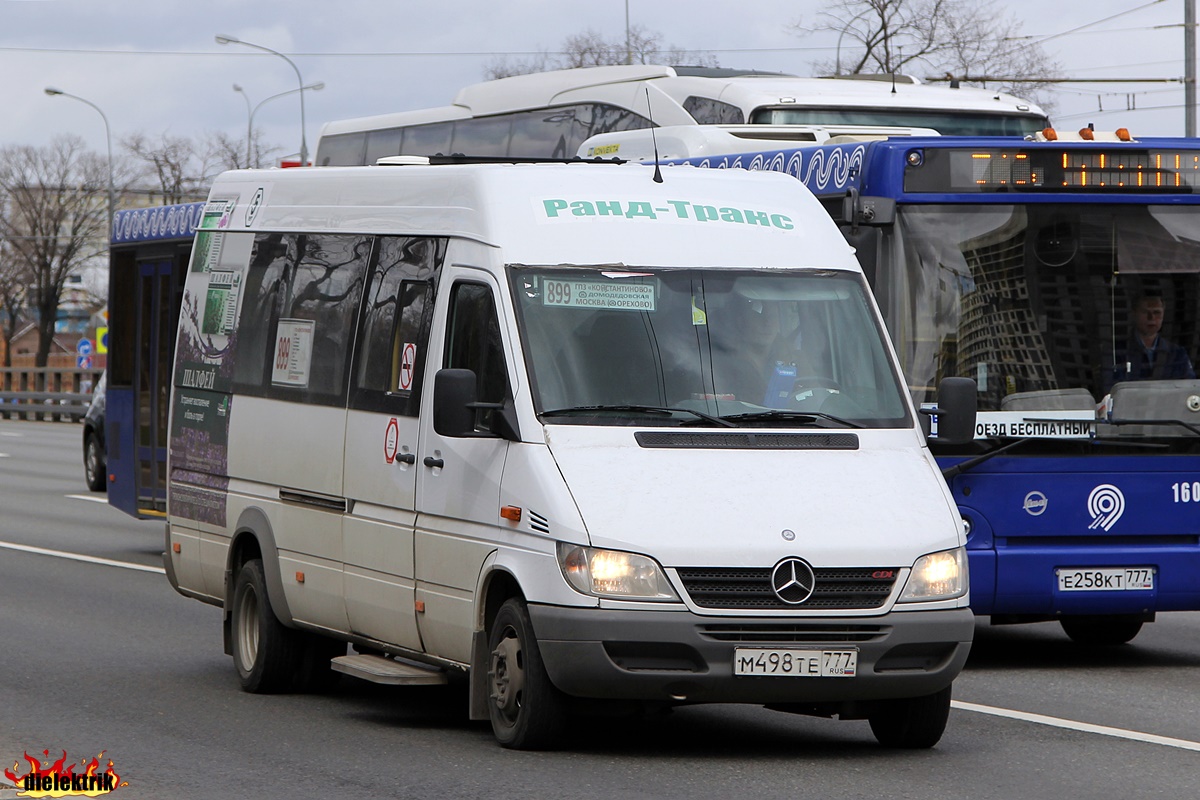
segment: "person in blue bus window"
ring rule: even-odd
[[[1118,352],[1113,381],[1134,380],[1194,379],[1196,375],[1191,361],[1185,348],[1166,339],[1160,333],[1165,317],[1165,303],[1161,295],[1148,293],[1139,296],[1133,308],[1134,329],[1131,333],[1124,352]]]

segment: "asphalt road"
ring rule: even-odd
[[[127,784],[112,796],[131,798],[327,797],[384,798],[740,798],[1034,798],[1195,797],[1200,771],[1200,613],[1165,614],[1128,646],[1090,651],[1072,644],[1054,624],[995,629],[981,624],[967,669],[955,685],[955,706],[945,738],[931,751],[895,752],[878,748],[866,723],[818,720],[741,706],[690,707],[639,721],[583,719],[563,750],[547,753],[510,752],[495,745],[488,724],[468,721],[462,686],[387,688],[347,679],[329,696],[253,696],[239,691],[230,659],[222,654],[218,610],[173,593],[161,571],[162,522],[137,522],[99,502],[84,488],[79,425],[0,421],[0,767],[26,767],[21,754],[88,759],[100,753]]]

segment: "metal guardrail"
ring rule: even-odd
[[[0,368],[0,418],[32,420],[78,422],[85,414],[92,398],[92,390],[98,382],[103,371],[90,369],[45,367],[41,368]]]

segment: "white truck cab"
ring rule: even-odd
[[[456,674],[469,679],[471,718],[489,718],[500,743],[515,748],[554,747],[577,715],[594,706],[746,702],[798,713],[865,719],[885,746],[932,747],[945,729],[952,682],[965,662],[973,631],[961,521],[928,448],[879,314],[851,250],[815,199],[788,175],[675,168],[661,181],[636,164],[412,164],[232,172],[216,179],[196,239],[180,317],[172,398],[166,569],[176,590],[224,609],[226,647],[246,691],[321,689],[339,672],[385,683],[439,683]],[[939,436],[969,438],[974,425],[973,385],[943,387]]]

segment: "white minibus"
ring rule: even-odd
[[[225,647],[247,692],[326,689],[340,672],[386,684],[468,682],[471,719],[488,719],[503,746],[527,749],[556,747],[581,713],[717,702],[755,703],[788,712],[866,720],[884,746],[929,748],[944,733],[952,682],[964,664],[972,637],[962,523],[932,457],[876,308],[852,251],[812,195],[790,176],[674,168],[660,181],[646,167],[608,163],[480,164],[402,158],[377,166],[229,172],[216,179],[197,233],[180,315],[171,404],[166,569],[178,592],[223,608]],[[974,425],[974,384],[957,378],[940,392],[939,436],[969,438]]]

